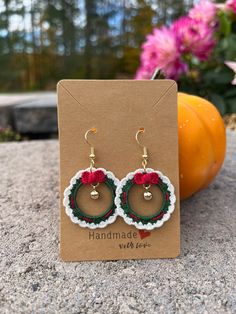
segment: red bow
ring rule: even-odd
[[[153,172],[149,173],[137,173],[134,175],[134,179],[133,179],[135,183],[139,185],[144,184],[157,184],[159,180],[159,177],[157,173]]]
[[[81,180],[83,184],[87,184],[102,183],[105,181],[105,175],[103,171],[101,170],[97,170],[93,172],[85,171],[82,174]]]

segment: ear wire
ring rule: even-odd
[[[139,137],[140,134],[145,132],[145,130],[142,126],[137,132],[135,136],[136,141],[141,148],[143,149],[142,162],[143,169],[146,170],[147,163],[148,159],[148,152],[147,147],[142,144],[141,143],[138,137]]]
[[[95,153],[95,149],[93,145],[92,145],[88,139],[88,134],[91,133],[95,134],[97,133],[97,129],[94,127],[86,131],[85,136],[84,135],[86,143],[90,146],[90,156],[89,154],[90,162],[90,169],[91,171],[95,164],[95,157],[96,159]]]

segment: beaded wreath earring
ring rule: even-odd
[[[174,203],[175,205],[176,198],[174,192],[174,188],[170,181],[168,177],[163,175],[160,171],[157,171],[147,167],[148,155],[147,147],[143,146],[140,142],[138,138],[139,134],[145,132],[144,128],[140,128],[136,134],[135,138],[138,144],[142,147],[143,151],[142,160],[142,168],[137,170],[133,172],[128,173],[126,177],[122,179],[116,191],[115,203],[117,207],[118,214],[124,219],[127,224],[132,225],[139,229],[150,230],[160,227],[169,219],[175,208]],[[129,194],[131,188],[135,185],[142,185],[144,190],[143,195],[144,200],[148,202],[152,199],[153,195],[152,190],[156,187],[161,190],[162,199],[162,203],[161,208],[156,211],[154,215],[141,215],[136,212],[131,208],[129,200]]]
[[[70,181],[70,185],[65,189],[64,194],[64,198],[63,203],[65,207],[67,215],[69,216],[72,222],[78,224],[82,227],[87,227],[91,229],[99,228],[103,228],[112,223],[116,220],[117,216],[116,206],[114,202],[115,194],[119,181],[112,172],[108,171],[103,168],[95,168],[95,150],[88,140],[88,134],[91,133],[95,134],[97,132],[96,127],[88,130],[85,134],[85,139],[86,143],[90,146],[90,153],[89,157],[90,161],[90,167],[84,170],[78,171],[75,175]],[[79,205],[77,201],[80,198],[79,193],[81,188],[85,185],[90,185],[91,189],[89,197],[96,202],[101,196],[98,189],[101,184],[105,184],[108,188],[110,192],[112,197],[112,201],[110,207],[103,212],[102,214],[93,216],[86,214],[83,210]]]

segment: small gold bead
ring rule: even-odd
[[[92,190],[90,194],[91,198],[91,199],[96,200],[99,198],[99,192],[96,190]]]
[[[147,200],[147,201],[152,199],[152,193],[149,191],[145,191],[143,195],[145,200]]]

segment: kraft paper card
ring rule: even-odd
[[[179,189],[178,152],[177,99],[177,87],[175,82],[171,80],[137,81],[133,80],[63,80],[58,83],[58,111],[60,150],[60,252],[61,258],[66,261],[137,259],[162,258],[176,258],[180,253]],[[83,228],[72,222],[65,212],[63,204],[63,192],[69,184],[71,179],[79,170],[88,168],[90,149],[84,139],[85,132],[92,127],[97,127],[97,133],[90,136],[90,140],[95,148],[96,154],[96,167],[101,167],[113,172],[119,180],[129,173],[141,167],[142,151],[135,140],[135,134],[140,127],[144,127],[146,132],[142,134],[142,143],[148,148],[149,154],[148,167],[158,170],[169,178],[175,189],[176,200],[175,209],[171,217],[162,227],[149,231],[139,230],[132,226],[126,224],[122,218],[118,217],[114,223],[102,229],[93,229]],[[144,215],[151,214],[156,211],[161,204],[161,198],[157,189],[152,200],[147,202],[140,197],[140,189],[133,189],[130,197],[132,204],[137,212]],[[79,197],[82,207],[91,215],[96,215],[104,211],[111,197],[104,192],[102,198],[95,201],[90,199],[89,190],[84,189]]]

